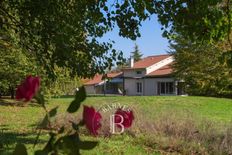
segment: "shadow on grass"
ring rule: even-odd
[[[40,105],[39,105],[34,101],[33,100],[30,102],[26,103],[22,101],[18,101],[14,99],[7,99],[1,98],[0,101],[0,106],[11,106],[26,107],[40,107]]]
[[[106,95],[102,94],[87,94],[87,97],[112,97],[123,96],[119,94],[104,94]],[[69,98],[67,99],[71,98],[72,99],[73,98],[74,100],[75,96],[76,95],[62,95],[60,96],[52,97],[52,99],[62,99]]]
[[[35,142],[36,136],[38,135],[36,135],[37,133],[36,132],[20,133],[15,132],[11,131],[10,131],[8,127],[4,125],[1,125],[0,128],[0,143],[1,143],[7,146],[10,146],[17,143],[28,144],[32,144],[32,146]],[[45,140],[38,139],[37,144],[47,143],[46,142]],[[41,135],[42,137],[42,134]]]

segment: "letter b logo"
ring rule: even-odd
[[[120,134],[124,132],[124,125],[122,124],[124,120],[124,119],[121,115],[117,114],[112,115],[110,117],[110,121],[111,133],[114,134]],[[120,127],[121,129],[121,131],[120,132],[116,132],[115,127],[116,125]],[[116,122],[115,123],[115,118],[118,117],[116,118],[121,120]]]

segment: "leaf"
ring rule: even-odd
[[[50,118],[55,116],[57,113],[58,106],[56,107],[51,110],[50,110],[49,114]]]
[[[15,149],[13,153],[13,155],[28,155],[27,150],[24,144],[17,144]]]
[[[78,146],[80,139],[79,141],[79,136],[76,134],[71,134],[73,135],[69,135],[62,137],[58,140],[57,141],[55,145],[55,147],[60,149],[61,150],[66,154],[71,155],[76,154],[74,155],[78,155],[80,154],[79,151],[79,146]]]
[[[43,153],[47,153],[47,154],[53,150],[53,143],[55,140],[55,134],[51,133],[50,134],[50,138],[46,145],[42,151]]]
[[[73,122],[72,123],[72,128],[77,131],[79,130],[78,124],[77,124]]]
[[[58,133],[60,134],[64,133],[65,129],[63,125],[59,130]]]
[[[79,109],[81,102],[83,102],[86,98],[86,92],[84,86],[82,86],[82,88],[81,86],[77,92],[76,90],[76,93],[74,101],[73,100],[67,110],[69,113],[73,113],[77,111]]]
[[[38,142],[39,138],[41,134],[41,130],[39,130],[39,132],[36,137],[33,147],[34,149],[35,147]]]
[[[83,120],[82,120],[77,124],[80,126],[84,126],[85,124]]]
[[[47,127],[49,124],[49,118],[51,122],[51,118],[55,116],[57,113],[58,106],[50,110],[48,114],[50,115],[48,117],[47,113],[43,120],[41,124],[40,123],[40,127]]]
[[[89,150],[95,148],[98,144],[98,142],[90,141],[80,141],[79,144],[79,148],[83,150]]]

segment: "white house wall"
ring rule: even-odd
[[[125,79],[125,83],[124,87],[126,91],[126,95],[133,96],[138,95],[142,95],[149,96],[158,95],[157,88],[158,87],[157,84],[159,82],[173,82],[175,81],[174,78],[146,78],[142,79]],[[143,86],[143,90],[142,94],[138,94],[137,91],[136,84],[137,82],[141,82]]]
[[[141,77],[145,76],[146,72],[145,69],[134,69],[132,70],[124,70],[124,77]],[[137,71],[141,71],[143,73],[141,74],[137,74]]]
[[[85,86],[84,86],[87,94],[95,94],[96,93],[95,90],[94,85],[87,85]]]
[[[136,83],[139,82],[143,82],[143,79],[125,79],[124,82],[124,88],[126,92],[126,95],[132,96],[139,95],[144,95],[142,94],[138,94],[137,92]]]
[[[157,83],[160,82],[173,82],[175,81],[174,78],[148,78],[144,79],[144,84],[145,82],[144,87],[144,95],[150,96],[154,95],[158,95],[157,88],[158,87]]]

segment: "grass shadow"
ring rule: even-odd
[[[17,143],[28,144],[32,144],[32,146],[35,142],[36,136],[37,136],[35,132],[21,133],[14,132],[9,130],[9,128],[4,128],[0,127],[0,143],[1,143],[7,146],[10,146]],[[41,144],[46,143],[46,141],[41,139],[38,139],[37,144]],[[41,136],[43,135],[42,133]]]
[[[10,106],[25,107],[40,107],[40,105],[36,103],[36,102],[32,100],[32,101],[28,103],[22,102],[24,101],[19,101],[12,99],[1,98],[0,101],[0,106]]]

